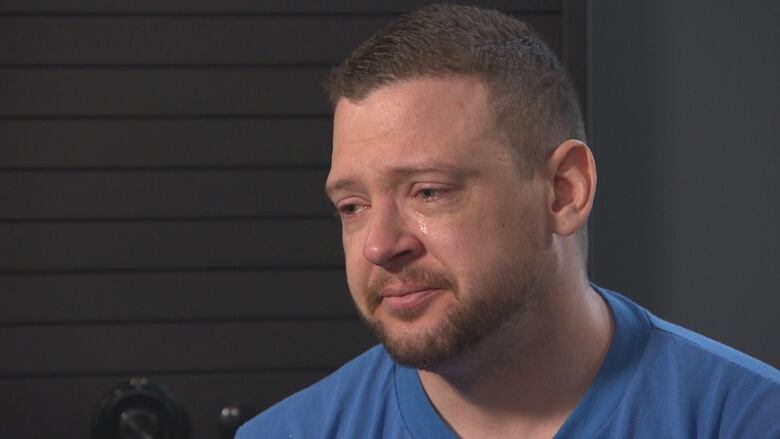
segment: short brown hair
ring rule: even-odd
[[[559,60],[544,42],[523,22],[497,11],[468,6],[435,4],[404,15],[365,41],[330,73],[326,85],[332,107],[343,97],[358,102],[380,87],[405,80],[429,76],[467,75],[481,78],[488,87],[493,107],[494,131],[511,145],[521,171],[530,177],[553,150],[564,141],[571,138],[586,141],[584,123],[575,90]],[[583,266],[587,263],[588,243],[586,223],[578,232],[576,237]]]
[[[468,6],[436,4],[406,14],[372,36],[351,53],[342,63],[331,71],[326,86],[333,108],[341,97],[358,102],[380,87],[405,80],[428,76],[468,75],[482,79],[488,87],[493,105],[495,131],[506,139],[517,155],[520,168],[530,175],[552,150],[565,140],[571,138],[585,140],[584,126],[575,91],[558,59],[542,40],[521,21],[497,11]]]

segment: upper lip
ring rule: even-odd
[[[384,288],[381,293],[381,297],[398,297],[410,294],[428,290],[437,289],[437,287],[419,284],[400,284],[398,285],[391,285]]]

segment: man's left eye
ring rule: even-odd
[[[423,188],[418,191],[414,196],[421,199],[424,201],[433,201],[437,199],[441,196],[442,190],[434,188]]]

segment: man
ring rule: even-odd
[[[360,314],[383,342],[313,386],[281,402],[242,427],[237,438],[405,438],[780,437],[780,372],[715,342],[658,319],[620,295],[589,284],[586,271],[586,223],[593,200],[597,176],[574,92],[555,56],[521,23],[500,13],[468,7],[437,5],[408,14],[362,44],[330,76],[329,89],[335,109],[332,164],[325,189],[340,214],[349,288]]]

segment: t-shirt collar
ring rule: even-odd
[[[615,329],[608,353],[591,386],[555,437],[561,439],[569,436],[576,437],[593,437],[616,409],[622,399],[635,371],[650,330],[646,315],[637,307],[615,293],[592,284],[594,289],[605,301],[611,310],[615,325]],[[426,394],[416,369],[402,366],[396,364],[394,368],[396,394],[402,417],[412,437],[420,439],[451,439],[456,437],[436,411]]]

